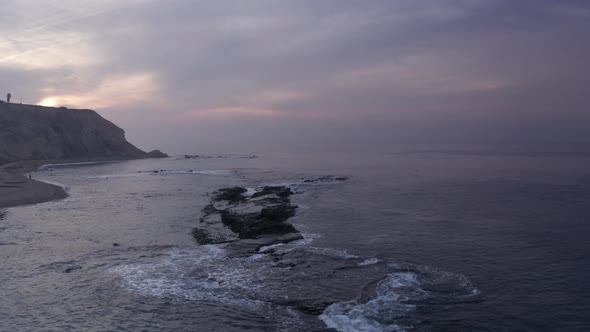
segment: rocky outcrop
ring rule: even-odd
[[[322,314],[331,304],[356,298],[371,280],[381,281],[386,277],[386,265],[381,263],[377,264],[363,265],[361,260],[355,256],[343,257],[337,252],[333,256],[329,249],[310,250],[297,242],[305,243],[305,239],[297,229],[287,220],[295,214],[297,206],[292,204],[290,200],[293,191],[287,186],[265,186],[249,190],[241,187],[232,187],[222,188],[211,194],[211,203],[203,208],[203,216],[192,233],[198,244],[222,244],[231,265],[232,258],[245,258],[250,261],[245,265],[253,264],[267,270],[266,287],[272,291],[256,292],[253,297],[275,305],[297,310],[305,315],[314,316]],[[311,185],[341,182],[347,178],[327,176],[315,179],[301,180],[302,185]],[[348,285],[340,289],[333,285]]]
[[[240,155],[230,154],[228,155],[183,155],[184,160],[185,159],[254,159],[259,157],[255,155]]]
[[[262,188],[250,196],[246,196],[247,189],[239,187],[223,188],[214,193],[211,204],[207,205],[203,210],[203,216],[200,220],[200,224],[193,231],[193,235],[199,244],[208,244],[233,242],[237,240],[250,240],[243,243],[253,246],[255,250],[261,247],[281,243],[291,242],[302,238],[298,231],[286,220],[294,215],[297,206],[290,203],[289,196],[294,193],[288,188],[283,186],[268,186]]]
[[[165,153],[164,153],[159,150],[153,150],[149,152],[146,155],[147,158],[168,158],[169,156]]]
[[[58,108],[18,104],[8,104],[0,101],[0,163],[27,160],[44,160],[114,158],[130,159],[147,157],[147,154],[130,143],[126,140],[124,130],[102,117],[94,111],[85,109],[68,109],[64,107]]]
[[[232,243],[232,247],[245,254],[256,252],[261,248],[281,243],[287,243],[299,240],[303,238],[298,230],[287,220],[295,215],[297,206],[292,204],[290,198],[294,193],[289,186],[263,186],[248,190],[238,186],[222,188],[212,194],[211,203],[203,208],[203,215],[200,219],[200,223],[193,229],[192,234],[199,244],[209,244]],[[322,176],[318,178],[302,179],[300,185],[336,184],[347,180],[347,177]]]

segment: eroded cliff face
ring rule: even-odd
[[[9,104],[0,101],[0,163],[25,160],[100,158],[139,158],[146,157],[146,153],[137,148],[126,140],[124,131],[92,110],[84,110],[46,107],[31,105]]]

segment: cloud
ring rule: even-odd
[[[0,22],[0,89],[7,89],[29,101],[98,109],[123,126],[129,126],[132,139],[151,143],[151,131],[162,122],[174,127],[171,133],[206,124],[219,129],[238,121],[245,132],[273,135],[302,132],[321,141],[324,134],[315,134],[308,128],[329,128],[352,140],[373,135],[375,139],[404,140],[427,138],[432,140],[457,139],[471,140],[475,131],[481,139],[497,139],[495,132],[512,132],[510,138],[536,136],[542,119],[553,118],[555,132],[578,139],[590,136],[566,129],[585,119],[590,103],[584,88],[590,84],[585,66],[590,54],[590,46],[585,41],[590,31],[587,21],[590,5],[583,1],[509,0],[382,0],[214,1],[210,0],[130,1],[98,1],[47,3],[13,0],[8,5],[14,14]],[[222,130],[204,130],[186,135],[206,135],[211,142]],[[399,134],[389,136],[375,133],[393,127]],[[269,126],[282,127],[280,132],[269,130]],[[161,136],[174,141],[175,134]]]
[[[64,106],[76,108],[86,108],[88,104],[100,109],[116,107],[126,109],[134,106],[139,107],[148,104],[157,103],[159,95],[158,93],[159,89],[152,74],[148,73],[142,73],[126,76],[108,78],[93,90],[80,92],[73,94],[60,94],[58,89],[51,87],[43,89],[45,96],[37,103],[40,105],[53,107]]]
[[[93,44],[93,35],[87,32],[80,31],[77,27],[96,16],[105,15],[128,6],[139,3],[139,1],[130,1],[123,5],[119,2],[111,0],[101,1],[86,1],[82,3],[71,0],[41,4],[37,1],[27,0],[18,0],[7,4],[3,4],[4,8],[10,8],[10,15],[5,16],[0,26],[3,36],[0,40],[0,66],[15,67],[24,69],[53,68],[64,66],[77,67],[96,65],[101,62],[104,57],[103,50]]]
[[[222,118],[226,118],[247,117],[262,117],[275,116],[279,113],[270,109],[261,109],[245,107],[238,107],[228,107],[208,109],[198,110],[192,110],[184,113],[185,118],[192,119]]]

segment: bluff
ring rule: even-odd
[[[124,130],[102,117],[94,111],[85,109],[69,109],[64,107],[58,108],[0,102],[0,163],[25,160],[38,160],[116,158],[128,159],[150,157],[147,153],[137,148],[126,140]]]

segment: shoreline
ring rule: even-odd
[[[12,167],[5,168],[3,164],[0,168],[0,209],[10,208],[19,206],[35,204],[66,198],[68,195],[62,187],[55,185],[27,178],[24,174],[31,170],[32,165],[25,167],[21,167],[19,173]]]
[[[134,158],[129,158],[118,156],[116,157],[61,159],[41,160],[28,160],[11,162],[0,165],[0,209],[9,208],[19,206],[36,204],[65,198],[69,196],[65,190],[60,186],[28,178],[25,174],[31,172],[39,170],[42,165],[58,165],[66,163],[83,163],[106,162],[113,162],[146,159],[150,159],[150,157]]]
[[[48,160],[29,160],[12,162],[0,165],[0,209],[10,208],[20,206],[37,204],[65,198],[69,196],[65,190],[60,186],[28,178],[25,174],[30,172],[37,171],[42,165],[58,163],[75,162],[94,162],[100,159],[87,158],[89,159]],[[100,160],[108,161],[115,158],[101,158]]]

